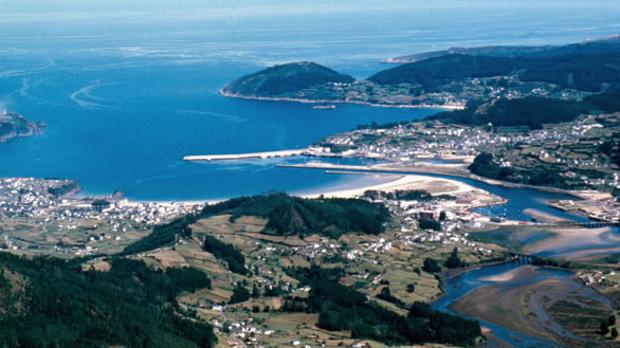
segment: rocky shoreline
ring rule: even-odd
[[[222,89],[217,92],[225,97],[249,100],[283,102],[289,102],[307,104],[324,104],[328,103],[339,104],[352,104],[383,108],[396,108],[419,109],[433,109],[456,110],[462,110],[466,106],[459,104],[397,104],[375,103],[366,102],[359,100],[331,99],[311,99],[288,97],[273,97],[251,96],[228,92]]]
[[[11,112],[4,111],[0,113],[0,143],[4,143],[19,137],[26,137],[42,133],[45,126],[43,123],[30,121],[21,115]]]

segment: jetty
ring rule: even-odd
[[[184,156],[182,160],[189,161],[220,161],[233,160],[256,159],[264,159],[282,157],[288,157],[305,155],[309,155],[309,150],[304,148],[305,149],[288,150],[257,152],[250,153],[230,154],[197,155],[192,155]]]

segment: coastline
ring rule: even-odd
[[[386,191],[405,190],[410,189],[415,186],[419,186],[423,184],[430,184],[434,181],[439,181],[454,186],[453,190],[442,192],[442,194],[456,194],[470,191],[476,189],[466,184],[455,180],[433,178],[428,176],[409,174],[373,174],[375,175],[393,178],[382,183],[368,185],[364,186],[340,189],[336,188],[325,191],[318,190],[301,196],[305,198],[317,198],[321,196],[328,198],[357,198],[362,196],[367,190]],[[335,174],[360,175],[368,175],[363,173],[347,172],[331,172]]]
[[[510,188],[517,188],[530,189],[545,192],[564,194],[579,198],[587,197],[592,193],[551,187],[537,186],[502,181],[485,178],[472,174],[460,167],[452,165],[427,165],[411,167],[397,167],[384,165],[368,166],[346,165],[337,165],[321,162],[315,163],[295,164],[281,164],[277,167],[288,168],[309,169],[332,170],[345,170],[350,171],[408,175],[422,175],[427,174],[448,176],[456,178],[460,178],[469,179],[492,185]]]
[[[221,96],[238,99],[262,101],[285,102],[289,102],[305,104],[321,104],[325,103],[362,105],[380,108],[397,108],[420,109],[432,109],[455,110],[461,110],[465,108],[465,105],[457,104],[420,104],[416,105],[402,104],[379,104],[361,101],[357,101],[338,99],[309,99],[285,97],[271,97],[249,96],[227,92],[222,89],[218,90],[218,92]]]
[[[372,176],[372,180],[340,184],[325,187],[311,188],[307,190],[293,192],[289,192],[290,195],[311,199],[320,197],[335,198],[356,198],[362,196],[365,191],[372,190],[390,191],[401,190],[406,190],[415,186],[428,185],[433,182],[441,182],[451,186],[454,189],[447,191],[443,191],[442,194],[455,194],[477,190],[487,193],[486,191],[475,188],[465,183],[455,180],[444,178],[434,178],[423,174],[383,173],[353,172],[346,172],[329,171],[325,174],[344,174],[349,175]],[[211,199],[191,199],[187,200],[183,199],[176,200],[138,199],[126,198],[130,204],[146,204],[150,203],[166,205],[178,204],[183,205],[217,204],[235,197],[235,196]],[[94,199],[107,197],[109,195],[99,194],[90,194],[82,191],[75,194],[76,197],[87,199]]]

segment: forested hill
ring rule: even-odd
[[[80,260],[66,261],[51,257],[28,259],[5,253],[0,253],[0,347],[162,347],[209,348],[215,346],[216,338],[210,325],[185,315],[176,302],[176,296],[185,291],[192,291],[211,287],[210,279],[201,271],[188,268],[170,268],[165,271],[151,269],[141,261],[116,258],[109,261],[111,268],[105,272],[81,270]]]
[[[373,82],[386,85],[394,85],[402,83],[419,84],[428,89],[433,89],[444,85],[451,81],[467,78],[480,78],[496,76],[517,76],[521,81],[553,83],[566,88],[597,92],[609,87],[620,86],[620,44],[617,50],[602,51],[597,53],[591,53],[586,50],[579,53],[563,54],[555,56],[531,57],[507,57],[477,56],[458,54],[451,54],[402,65],[377,73],[368,79]]]
[[[330,83],[350,83],[354,81],[354,78],[348,75],[342,74],[328,68],[312,62],[297,62],[280,65],[277,65],[249,75],[240,78],[223,88],[222,92],[228,94],[257,97],[273,97],[282,96],[308,88],[322,85]]]
[[[491,94],[526,96],[536,90],[547,96],[576,95],[593,92],[597,93],[620,89],[620,37],[563,46],[513,47],[509,46],[462,49],[454,49],[420,54],[414,62],[404,64],[378,72],[367,79],[357,81],[353,78],[312,62],[298,62],[279,65],[239,78],[222,89],[222,95],[256,98],[290,99],[318,102],[328,100],[333,101],[391,105],[441,104],[446,102],[446,94],[453,99],[450,103],[462,104],[469,100],[485,100]]]
[[[526,126],[530,129],[541,129],[543,124],[549,124],[572,121],[581,115],[596,113],[610,113],[620,111],[620,92],[607,92],[585,98],[581,101],[572,101],[538,97],[530,97],[518,99],[500,99],[478,105],[470,105],[463,110],[458,110],[440,113],[432,116],[428,119],[437,119],[444,122],[471,125],[482,125],[491,124],[495,126]]]
[[[201,218],[207,218],[212,216],[230,214],[232,219],[242,216],[256,216],[268,219],[267,227],[261,233],[281,236],[318,234],[333,238],[337,238],[346,233],[354,233],[377,234],[383,232],[385,223],[390,220],[390,212],[385,206],[358,199],[307,199],[291,196],[281,193],[270,194],[236,198],[206,207],[199,214],[186,216],[165,224],[156,226],[150,235],[128,246],[125,250],[126,255],[154,249],[166,245],[172,244],[177,236],[186,237],[192,234],[189,225]]]
[[[474,56],[458,54],[451,54],[443,56],[427,59],[414,63],[406,64],[379,72],[369,78],[370,81],[381,84],[397,84],[401,83],[420,84],[426,87],[436,87],[455,79],[461,79],[469,77],[486,77],[506,75],[510,74],[515,68],[515,63],[511,58],[495,57]]]

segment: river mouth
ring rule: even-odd
[[[432,304],[433,308],[470,317],[479,320],[487,336],[495,342],[501,342],[499,346],[532,347],[551,347],[578,346],[585,341],[562,326],[566,324],[573,325],[575,321],[559,324],[557,316],[563,311],[565,320],[567,311],[578,309],[592,312],[598,318],[589,322],[588,335],[597,335],[599,320],[607,317],[615,307],[606,298],[576,280],[574,273],[568,271],[532,266],[522,262],[508,262],[469,269],[457,276],[444,279],[444,296]],[[517,225],[494,231],[471,232],[469,236],[495,234],[483,242],[497,244],[518,253],[556,258],[577,260],[617,253],[620,249],[620,235],[616,228],[598,228],[575,227],[556,229],[543,229],[539,226]],[[449,175],[391,171],[385,173],[400,175],[418,175],[459,181],[468,185],[494,194],[504,199],[506,203],[488,208],[477,208],[478,213],[520,221],[529,221],[534,218],[547,222],[589,222],[587,218],[573,213],[558,210],[548,205],[549,200],[577,199],[565,194],[542,191],[534,189],[498,186],[471,179]],[[360,169],[349,171],[353,173],[383,173],[379,170],[367,171]],[[521,304],[514,306],[513,301],[518,298]],[[503,299],[490,306],[488,302]],[[528,312],[526,316],[520,315],[524,311]]]
[[[576,336],[557,322],[553,316],[558,310],[574,306],[591,307],[606,313],[613,311],[611,302],[591,288],[585,287],[569,272],[527,265],[517,262],[511,262],[498,265],[481,267],[445,281],[446,295],[432,305],[437,309],[457,313],[480,320],[481,326],[488,330],[492,336],[511,345],[522,347],[562,347],[566,341],[582,342],[583,338]],[[558,343],[558,338],[562,338],[562,343]]]
[[[578,314],[585,311],[589,315],[604,318],[615,310],[615,305],[607,298],[578,280],[573,272],[530,265],[525,262],[516,261],[474,268],[456,276],[444,279],[445,295],[433,303],[433,307],[440,310],[459,314],[479,320],[486,333],[490,338],[515,347],[552,347],[579,346],[584,344],[584,337],[577,336],[567,328],[577,324],[576,320],[588,321]],[[514,226],[490,231],[472,233],[472,239],[484,242],[497,244],[517,253],[574,261],[588,260],[605,255],[620,253],[620,234],[617,228],[570,228],[541,230],[533,227]],[[550,219],[585,221],[583,217],[565,213],[546,206],[545,201],[555,199],[554,194],[540,192],[533,190],[521,191],[509,188],[495,188],[468,180],[468,184],[486,189],[507,199],[507,204],[489,209],[484,207],[490,215],[499,212],[509,218],[522,218],[541,211]],[[597,335],[598,324],[595,320],[589,324],[587,335]],[[573,311],[574,315],[567,316],[565,311]],[[579,318],[574,320],[568,317]]]

